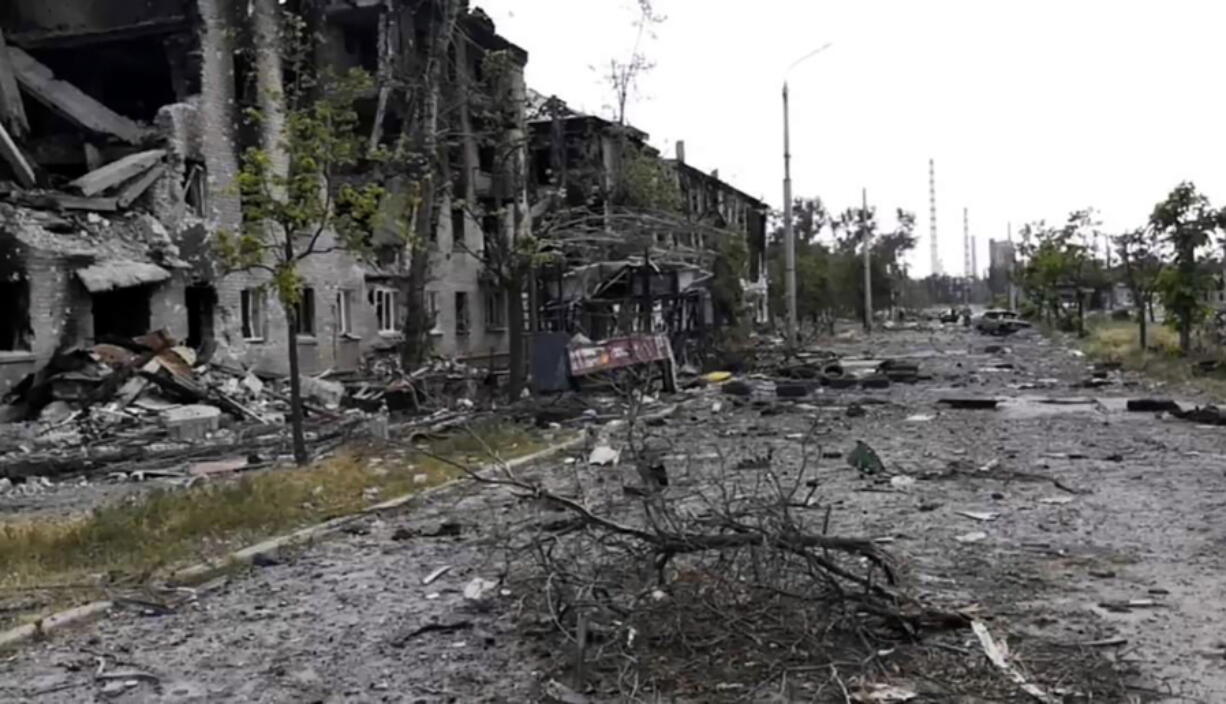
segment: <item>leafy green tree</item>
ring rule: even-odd
[[[1088,249],[1079,239],[1081,229],[1089,220],[1089,211],[1079,211],[1072,214],[1064,227],[1052,228],[1042,221],[1028,224],[1022,227],[1019,252],[1025,261],[1018,273],[1018,278],[1026,297],[1048,324],[1069,322],[1063,308],[1066,293],[1071,291],[1080,299]]]
[[[904,255],[915,245],[913,214],[898,210],[898,228],[878,235],[875,209],[870,208],[864,215],[858,208],[850,208],[833,217],[820,199],[796,199],[793,206],[794,230],[796,236],[797,298],[798,317],[830,329],[837,316],[863,316],[864,271],[861,245],[865,231],[872,236],[872,271],[874,307],[886,307],[897,301],[907,277]],[[782,281],[784,276],[783,230],[780,224],[773,232],[768,250],[768,269],[771,281]],[[780,310],[784,307],[783,286],[773,286],[771,290],[772,308]],[[821,240],[821,234],[829,228],[834,242]]]
[[[300,326],[298,309],[304,286],[299,266],[308,258],[339,250],[362,255],[369,250],[369,237],[383,189],[375,184],[356,184],[347,178],[365,152],[364,138],[359,134],[355,102],[371,88],[371,77],[358,69],[342,77],[323,81],[309,96],[291,90],[286,96],[280,138],[276,149],[285,160],[285,168],[279,168],[270,148],[248,148],[243,154],[237,185],[242,203],[243,225],[239,232],[219,232],[216,249],[229,271],[264,271],[271,277],[268,284],[274,292],[290,325],[287,343],[291,396],[291,421],[295,461],[302,465],[308,461],[302,427],[302,407],[296,334]],[[258,108],[248,114],[256,122],[263,121],[264,114]]]
[[[1174,314],[1176,326],[1179,332],[1181,352],[1186,355],[1190,351],[1192,329],[1205,318],[1207,310],[1202,301],[1203,294],[1212,285],[1211,277],[1198,268],[1197,250],[1210,243],[1213,236],[1226,228],[1226,210],[1214,210],[1206,196],[1198,192],[1194,184],[1189,181],[1181,183],[1161,202],[1156,205],[1150,217],[1150,225],[1158,236],[1170,244],[1174,252],[1174,266],[1164,269],[1158,277],[1158,290],[1165,308]]]
[[[1136,311],[1139,334],[1139,342],[1142,350],[1147,349],[1147,312],[1151,307],[1158,288],[1160,277],[1164,269],[1164,253],[1162,249],[1162,241],[1158,238],[1154,229],[1146,227],[1130,231],[1115,237],[1116,250],[1120,258],[1121,278],[1130,291]]]

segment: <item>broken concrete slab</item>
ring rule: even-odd
[[[10,167],[20,185],[29,189],[37,184],[34,172],[29,162],[2,123],[0,123],[0,155]]]
[[[313,399],[328,408],[338,408],[345,393],[345,387],[342,383],[317,378],[304,376],[300,378],[301,392],[304,398]]]
[[[68,185],[79,190],[86,196],[95,196],[138,176],[149,170],[166,156],[165,150],[155,149],[132,154],[112,162],[73,181]],[[152,183],[151,181],[139,190],[143,192]],[[138,192],[132,199],[139,196]]]
[[[29,125],[13,68],[8,55],[7,43],[2,31],[0,31],[0,123],[7,127],[11,135],[19,139],[24,138],[29,131]]]
[[[148,171],[142,176],[134,180],[123,188],[118,195],[118,207],[127,208],[142,195],[165,174],[167,168],[163,165],[157,165]]]
[[[194,463],[188,466],[187,473],[192,476],[206,477],[233,473],[248,466],[249,460],[245,456],[221,460],[207,461]]]
[[[69,83],[56,78],[52,70],[32,57],[20,48],[9,46],[8,57],[18,82],[32,97],[79,126],[97,133],[111,135],[131,144],[140,144],[148,132],[139,123],[115,112]]]
[[[189,405],[166,410],[161,415],[162,421],[173,437],[182,440],[194,440],[203,439],[210,433],[219,429],[220,425],[221,410],[213,406],[201,405]]]

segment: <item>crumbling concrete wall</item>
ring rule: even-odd
[[[80,282],[75,271],[94,262],[90,257],[41,251],[24,245],[10,232],[0,231],[0,259],[6,271],[18,270],[26,279],[29,289],[29,317],[32,333],[28,350],[0,352],[0,396],[24,377],[42,367],[58,352],[91,345],[95,342],[94,317],[94,299]],[[150,329],[167,328],[178,340],[186,335],[186,317],[184,313],[184,283],[182,277],[177,276],[168,281],[150,288]]]

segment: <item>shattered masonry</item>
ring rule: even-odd
[[[12,0],[0,8],[0,341],[0,394],[48,362],[57,351],[156,330],[262,371],[285,372],[286,320],[252,273],[221,275],[211,251],[216,232],[237,229],[241,216],[233,184],[240,151],[255,138],[239,128],[241,111],[254,100],[240,51],[248,3],[231,0],[74,0],[54,3]],[[502,358],[508,350],[507,300],[485,280],[476,253],[487,236],[501,236],[508,225],[489,215],[505,197],[504,175],[468,131],[455,143],[455,191],[470,207],[444,199],[429,264],[426,302],[435,319],[430,338],[435,354],[464,358]],[[629,130],[634,143],[668,168],[679,189],[686,218],[745,236],[750,260],[742,277],[754,320],[766,320],[764,260],[766,205],[686,163],[680,143],[676,160],[663,160],[645,144],[648,135],[563,108],[548,116],[521,106],[520,124],[529,124],[530,151],[523,176],[537,194],[559,184],[557,174],[595,168],[606,186],[618,160],[616,130]],[[304,373],[356,369],[369,354],[392,353],[402,341],[402,288],[407,269],[403,250],[372,266],[338,251],[303,262],[311,319],[297,339]],[[649,251],[606,258],[653,270],[651,313],[608,333],[666,329],[671,332],[704,328],[724,318],[710,294],[712,241],[661,233]],[[410,70],[420,64],[421,43],[407,39],[426,21],[421,0],[387,2],[330,0],[319,10],[323,43],[316,62],[338,70],[356,66],[379,73],[379,46],[392,46],[397,66]],[[578,268],[557,271],[539,283],[537,329],[565,330],[626,306],[610,297],[617,287]],[[502,51],[512,58],[513,93],[524,96],[523,73],[529,54],[497,34],[494,25],[479,8],[463,8],[446,94],[457,105],[479,80],[485,56]],[[374,139],[389,140],[388,128],[405,120],[403,104],[390,100],[378,129],[374,126],[379,100],[373,96],[358,107]],[[386,206],[390,212],[405,195],[392,185]],[[587,318],[557,312],[575,306],[589,310]],[[592,305],[593,285],[609,296]],[[602,265],[599,272],[616,276],[619,266]],[[456,119],[472,122],[465,107]],[[623,297],[640,296],[631,285]]]

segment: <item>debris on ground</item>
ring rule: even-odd
[[[847,463],[864,475],[879,474],[884,474],[886,470],[884,465],[877,453],[868,445],[862,441],[857,440],[855,446],[847,458]]]
[[[995,409],[999,402],[997,399],[987,398],[940,398],[937,403],[946,405],[953,409],[962,410],[986,410]]]
[[[984,623],[978,620],[973,620],[971,624],[972,629],[985,655],[991,663],[1029,695],[1044,704],[1058,704],[1060,699],[1050,695],[1041,688],[1029,682],[1025,676],[1009,660],[1010,653],[1005,640],[995,640]]]

